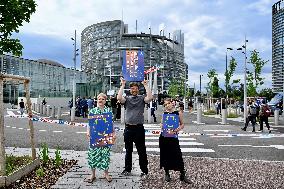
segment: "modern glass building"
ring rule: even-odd
[[[145,70],[146,70],[153,66],[161,68],[158,71],[158,88],[159,92],[168,90],[170,81],[174,79],[181,80],[187,79],[188,67],[184,60],[184,34],[179,30],[175,31],[172,35],[165,36],[162,30],[159,35],[153,34],[151,32],[151,28],[149,28],[149,33],[140,33],[128,34],[128,25],[120,20],[115,20],[95,24],[87,27],[81,32],[81,69],[87,73],[88,81],[90,81],[90,87],[86,89],[88,94],[93,95],[94,86],[99,87],[101,91],[105,92],[111,89],[117,91],[120,84],[120,78],[122,70],[122,54],[123,50],[143,50],[144,54]]]
[[[284,7],[283,0],[276,2],[272,7],[272,82],[273,92],[282,92],[283,90],[284,76],[284,25]]]
[[[47,60],[43,59],[35,60],[24,59],[19,57],[8,55],[4,55],[0,58],[1,68],[1,72],[8,74],[17,75],[23,76],[31,78],[31,82],[30,91],[31,97],[72,97],[73,87],[73,82],[74,70],[69,68],[64,67],[63,65],[54,61]],[[24,96],[24,90],[23,86],[18,84],[11,81],[4,83],[4,102],[17,103],[17,98],[20,96]],[[75,81],[77,85],[76,88],[76,93],[80,95],[80,86],[86,83],[86,75],[84,72],[76,70],[76,77]]]

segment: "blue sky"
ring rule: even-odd
[[[237,69],[234,78],[238,78],[243,79],[243,73],[244,57],[242,52],[235,50],[244,44],[244,37],[247,36],[248,41],[247,46],[248,52],[255,49],[260,52],[260,56],[265,60],[270,60],[263,70],[263,75],[266,79],[263,87],[271,87],[271,80],[272,38],[272,14],[271,7],[277,0],[166,0],[155,1],[151,0],[140,1],[128,0],[86,0],[82,1],[78,0],[36,0],[38,5],[36,12],[32,16],[29,23],[25,23],[20,29],[20,33],[13,35],[20,39],[24,47],[23,57],[30,59],[39,59],[43,58],[47,59],[54,60],[68,67],[72,67],[73,46],[70,38],[74,36],[74,31],[76,28],[80,44],[80,34],[83,29],[93,24],[104,21],[121,19],[123,14],[123,19],[129,28],[129,33],[135,33],[135,21],[138,20],[138,32],[144,32],[148,33],[148,25],[150,24],[152,29],[152,33],[159,34],[159,29],[164,28],[166,34],[171,33],[177,29],[181,29],[185,34],[185,59],[189,66],[189,85],[193,88],[194,82],[197,88],[199,85],[199,75],[203,73],[202,82],[202,86],[205,86],[208,81],[207,74],[208,70],[213,68],[217,70],[220,80],[224,80],[226,47],[230,47],[236,49],[228,52],[228,56],[234,56],[238,63]]]

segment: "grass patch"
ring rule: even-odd
[[[216,111],[214,110],[209,110],[206,112],[204,112],[204,115],[216,115]]]
[[[32,158],[29,156],[19,156],[7,155],[6,158],[6,175],[10,175],[11,174],[23,166],[28,164],[32,162]]]
[[[230,118],[238,118],[239,116],[233,113],[229,113],[227,117]]]

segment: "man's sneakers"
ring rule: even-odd
[[[124,170],[121,174],[121,175],[126,176],[130,176],[131,174],[131,172]]]
[[[170,182],[171,179],[169,174],[165,174],[165,181]]]
[[[244,131],[246,131],[246,128],[240,128]]]

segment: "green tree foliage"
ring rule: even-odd
[[[19,32],[18,28],[23,25],[23,22],[29,22],[31,14],[35,12],[36,10],[36,4],[34,0],[1,0],[0,3],[0,54],[9,53],[11,53],[17,56],[21,56],[23,47],[20,43],[20,39],[12,39],[11,36],[13,32],[19,33],[17,32]]]
[[[253,66],[254,70],[252,71],[248,71],[247,81],[248,83],[248,96],[256,96],[258,87],[264,84],[264,78],[261,77],[261,74],[263,66],[269,61],[265,61],[259,56],[259,52],[255,50],[254,49],[251,53],[250,60],[249,64],[250,64]]]
[[[231,90],[228,89],[231,89],[231,86],[229,86],[230,81],[235,71],[237,64],[237,60],[236,62],[235,58],[231,57],[231,58],[228,69],[225,73],[224,76],[225,74],[225,88],[227,88],[228,97],[229,96],[231,96]],[[232,84],[234,84],[234,81],[236,80],[234,80]]]
[[[214,96],[214,95],[213,92],[214,94],[213,90],[215,90],[215,88],[213,84],[214,84],[215,78],[218,80],[217,78],[218,74],[217,74],[215,69],[210,69],[207,74],[208,79],[209,77],[209,83],[208,81],[207,86],[206,88],[210,96]],[[218,86],[218,91],[219,89],[219,84]]]
[[[217,77],[214,77],[212,84],[212,91],[211,89],[212,95],[214,98],[218,98],[220,95],[219,81]]]
[[[268,99],[266,100],[271,100],[274,96],[274,94],[271,88],[264,88],[266,89],[262,89],[259,93],[258,95],[261,97],[265,97]]]
[[[176,95],[183,96],[184,94],[184,85],[183,81],[185,80],[174,80],[170,82],[169,90],[168,94],[172,97],[175,97]]]

